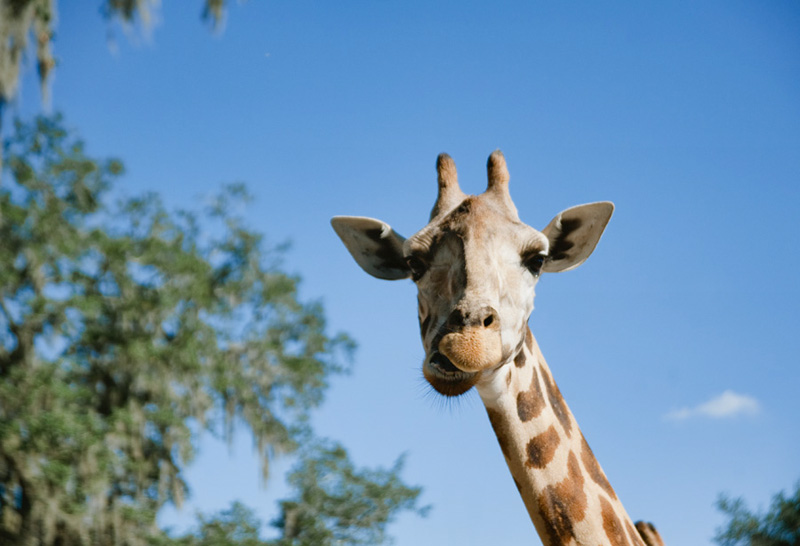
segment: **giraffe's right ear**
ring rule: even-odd
[[[331,221],[331,225],[359,266],[367,273],[380,279],[392,280],[411,278],[411,272],[403,256],[403,243],[405,239],[394,231],[389,225],[379,220],[363,217],[335,216]]]

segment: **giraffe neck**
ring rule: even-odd
[[[513,478],[536,529],[545,546],[577,545],[645,546],[584,438],[572,414],[564,401],[534,338],[527,326],[525,342],[513,360],[498,368],[478,384],[478,390]]]

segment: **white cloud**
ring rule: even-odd
[[[730,390],[726,390],[721,394],[712,398],[705,402],[693,407],[685,407],[674,410],[665,415],[665,419],[675,421],[685,420],[694,417],[705,417],[717,419],[723,418],[734,417],[740,415],[754,415],[759,413],[761,409],[759,402],[754,398],[750,396],[736,393]]]

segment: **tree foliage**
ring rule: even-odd
[[[289,482],[293,487],[293,497],[280,502],[281,516],[271,524],[280,531],[280,537],[273,539],[261,539],[262,522],[258,520],[250,509],[238,502],[211,517],[200,515],[196,530],[179,538],[162,537],[153,541],[153,546],[353,546],[385,544],[390,541],[385,529],[399,511],[412,510],[424,516],[428,508],[417,508],[417,502],[421,489],[406,486],[399,477],[403,464],[402,456],[391,469],[359,469],[352,464],[345,449],[336,443],[313,441],[304,447],[298,463],[289,476]]]
[[[76,544],[142,544],[157,532],[154,515],[165,502],[180,503],[187,490],[181,471],[193,457],[196,434],[204,430],[225,437],[239,421],[252,431],[265,473],[271,456],[295,449],[297,433],[305,428],[309,409],[320,404],[329,374],[343,371],[351,343],[345,336],[328,337],[321,306],[298,301],[297,279],[281,272],[276,251],[264,251],[262,237],[246,229],[232,210],[247,197],[242,186],[229,187],[201,214],[187,212],[169,213],[153,194],[112,203],[107,189],[124,170],[117,160],[98,161],[87,156],[83,144],[68,134],[57,119],[40,118],[32,125],[19,124],[5,146],[6,166],[0,192],[0,543],[21,544]]]
[[[428,508],[417,509],[416,502],[422,489],[406,486],[399,477],[403,464],[402,456],[390,470],[380,469],[376,470],[355,468],[343,446],[333,443],[320,443],[313,446],[289,476],[289,482],[295,489],[294,497],[280,502],[281,516],[271,524],[281,531],[281,537],[269,546],[326,546],[343,545],[350,546],[383,544],[387,540],[385,528],[399,510],[415,510],[424,516]]]
[[[762,514],[752,513],[741,498],[733,500],[722,495],[717,503],[719,509],[730,518],[726,525],[718,529],[715,541],[723,546],[800,546],[800,481],[795,486],[795,491],[788,497],[783,491],[775,495],[767,512]]]
[[[15,96],[18,84],[20,70],[31,39],[35,44],[37,69],[41,86],[44,92],[50,74],[56,63],[52,50],[55,23],[57,19],[56,0],[0,0],[0,115],[4,103],[9,101]],[[150,25],[153,10],[158,6],[157,0],[102,0],[100,12],[107,21],[120,21],[127,24],[139,22],[146,27]],[[216,27],[223,19],[227,0],[202,0],[202,17]]]
[[[43,88],[55,63],[51,48],[55,11],[54,0],[0,0],[0,115],[4,104],[13,98],[16,94],[21,66],[28,47],[30,36],[34,37],[36,45],[37,68]]]
[[[263,525],[261,521],[255,516],[252,510],[239,502],[234,502],[230,508],[219,512],[209,517],[202,515],[198,515],[198,525],[196,530],[179,538],[171,538],[167,536],[156,537],[153,541],[151,546],[270,546],[268,542],[260,538],[260,531]]]

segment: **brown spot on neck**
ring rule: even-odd
[[[591,479],[601,487],[612,499],[616,499],[617,497],[605,474],[601,468],[589,445],[581,433],[581,459],[585,468]]]
[[[540,415],[545,406],[545,402],[537,370],[534,366],[532,369],[532,378],[529,390],[520,392],[517,396],[517,412],[519,417],[522,422],[526,422]]]
[[[551,407],[556,417],[561,424],[567,436],[571,438],[571,430],[572,426],[570,413],[560,391],[552,378],[543,367],[542,371],[545,381],[544,381]]]
[[[630,543],[623,527],[614,511],[613,507],[608,499],[601,495],[599,498],[601,507],[601,512],[603,523],[603,528],[610,542],[611,546],[630,546]]]
[[[546,431],[536,436],[530,440],[526,447],[527,457],[526,465],[530,468],[543,469],[552,461],[560,442],[560,438],[555,427],[551,425]]]
[[[503,454],[506,459],[510,460],[511,432],[509,425],[501,412],[487,407],[487,414],[491,425],[494,431]]]
[[[587,507],[587,498],[583,489],[584,483],[576,455],[571,452],[568,459],[568,476],[558,484],[549,486],[539,495],[538,502],[539,512],[542,517],[549,544],[554,545],[568,544],[572,539],[576,539],[575,532],[575,524],[583,520],[585,516]]]

